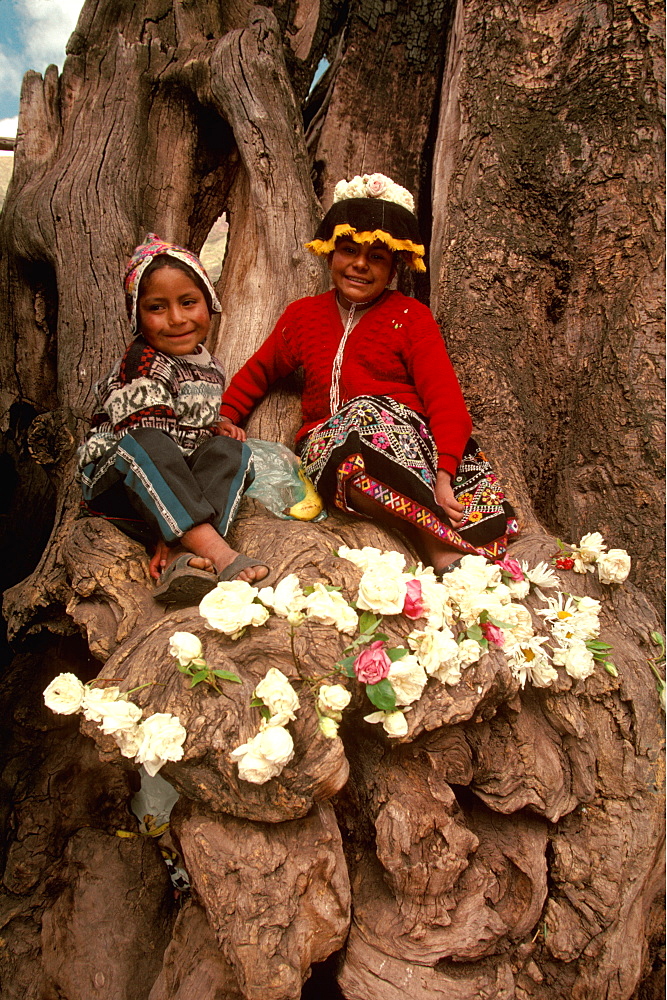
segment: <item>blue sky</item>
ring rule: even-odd
[[[50,63],[55,63],[61,70],[65,57],[65,45],[76,24],[84,0],[0,0],[0,135],[7,136],[15,133],[22,77],[29,68],[42,73]]]

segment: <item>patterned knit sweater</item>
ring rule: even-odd
[[[340,378],[340,405],[359,395],[386,395],[425,416],[438,448],[439,466],[454,475],[471,432],[472,424],[440,331],[429,309],[424,304],[393,290],[365,313],[349,335],[343,354]],[[245,418],[275,380],[303,365],[306,380],[301,401],[303,424],[297,435],[297,441],[331,415],[329,398],[334,358],[343,333],[343,324],[333,291],[295,301],[285,310],[267,340],[236,374],[223,396],[221,414],[236,423]]]
[[[225,380],[221,364],[201,345],[199,354],[176,357],[154,350],[140,334],[129,346],[111,372],[95,386],[97,404],[89,432],[78,453],[80,470],[110,453],[124,434],[135,427],[148,427],[162,430],[174,440],[184,454],[188,454],[213,435],[212,425],[219,419],[219,408]]]

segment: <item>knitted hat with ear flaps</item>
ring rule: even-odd
[[[341,237],[347,237],[358,243],[381,241],[392,251],[402,251],[407,264],[414,270],[424,272],[426,268],[422,260],[425,250],[420,236],[416,217],[405,203],[412,204],[412,199],[408,192],[383,175],[376,174],[355,178],[350,182],[343,181],[336,185],[334,197],[338,196],[320,224],[313,240],[304,246],[318,256],[326,256],[335,249],[336,240]],[[404,204],[391,200],[392,196],[399,198]],[[373,187],[381,189],[379,194],[374,194]],[[383,179],[373,184],[378,177]]]
[[[211,308],[213,312],[222,312],[221,306],[207,273],[197,256],[185,248],[163,241],[154,232],[146,235],[144,243],[136,247],[126,267],[124,286],[128,301],[127,307],[132,333],[138,333],[137,308],[138,294],[142,276],[154,258],[163,254],[176,258],[190,267],[203,282],[211,297]]]

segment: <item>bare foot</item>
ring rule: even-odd
[[[218,574],[228,567],[240,553],[231,548],[211,524],[206,523],[194,527],[183,535],[182,544],[185,550],[206,559],[213,564]],[[236,575],[236,579],[255,584],[266,578],[269,572],[268,566],[260,564],[242,570]]]
[[[149,564],[150,575],[158,581],[162,573],[177,557],[190,551],[181,545],[171,547],[167,546],[163,541],[159,541]],[[214,562],[208,557],[192,553],[187,565],[193,568],[208,571],[215,575],[217,571]]]

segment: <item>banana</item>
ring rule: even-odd
[[[288,509],[287,512],[293,518],[300,520],[308,521],[313,519],[319,515],[323,509],[324,505],[322,500],[311,481],[306,477],[300,468],[297,473],[304,484],[306,492],[304,499],[299,502]]]

